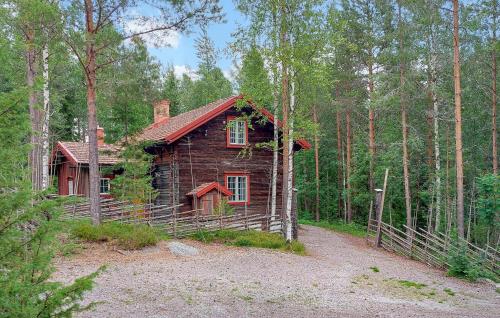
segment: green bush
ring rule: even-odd
[[[467,248],[465,244],[457,244],[451,250],[448,260],[449,267],[448,268],[448,275],[455,277],[464,278],[471,281],[475,281],[479,278],[487,278],[497,282],[499,280],[498,276],[489,271],[485,269],[482,263],[481,259],[477,260],[473,260],[467,256]]]
[[[191,236],[193,239],[208,243],[215,242],[234,246],[247,247],[254,247],[272,249],[277,249],[285,251],[289,251],[301,255],[305,254],[305,248],[303,244],[297,241],[293,241],[288,245],[286,241],[280,234],[250,230],[246,231],[220,230],[212,232],[200,231]]]
[[[71,233],[78,238],[88,242],[114,242],[121,248],[129,250],[139,249],[148,246],[154,246],[163,238],[159,231],[152,227],[145,225],[124,224],[113,222],[105,223],[98,226],[94,226],[88,221],[74,223],[71,229]]]

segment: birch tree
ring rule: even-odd
[[[43,126],[46,119],[44,111],[45,102],[41,108],[39,101],[39,89],[37,86],[37,81],[39,73],[39,65],[44,64],[45,50],[43,50],[42,57],[38,56],[49,31],[57,22],[59,18],[57,5],[51,1],[15,0],[5,0],[3,8],[5,13],[3,18],[8,26],[13,31],[12,36],[19,36],[23,38],[25,50],[25,79],[28,92],[28,100],[31,128],[30,139],[31,149],[29,155],[29,163],[31,171],[31,179],[32,189],[38,191],[46,188],[48,184],[48,173],[46,161],[48,150],[48,143],[44,142],[45,131],[48,131],[48,126]],[[46,95],[47,90],[44,90],[44,99]],[[46,75],[45,68],[42,75]]]

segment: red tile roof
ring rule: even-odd
[[[147,127],[135,137],[139,141],[163,141],[171,142],[184,135],[179,133],[187,129],[186,133],[196,128],[214,117],[234,104],[239,97],[240,96],[233,96],[218,100],[201,107],[178,115],[153,124]]]
[[[224,186],[223,187],[220,183],[213,181],[215,182],[208,183],[204,183],[192,190],[188,193],[186,194],[192,196],[196,195],[198,198],[213,190],[215,190],[226,196],[231,196],[233,193],[228,189]]]
[[[240,95],[237,95],[218,100],[201,107],[161,121],[153,124],[147,127],[134,138],[139,141],[151,141],[156,142],[163,141],[171,143],[193,130],[197,128],[235,105],[238,100],[244,98]],[[304,138],[296,141],[302,148],[309,149],[312,147]],[[265,109],[260,109],[260,113],[268,118],[272,124],[274,121],[273,115]],[[282,127],[281,123],[278,119],[278,126]],[[255,107],[250,101],[249,106]]]
[[[71,161],[75,164],[89,164],[89,144],[82,142],[58,142],[54,148],[53,156],[59,151]],[[118,146],[106,144],[98,146],[99,152],[99,164],[104,165],[113,165],[119,162],[118,154],[120,150]]]

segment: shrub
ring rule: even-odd
[[[297,241],[292,241],[291,243],[287,244],[286,240],[279,234],[260,231],[249,230],[247,231],[221,230],[212,232],[200,231],[191,236],[192,238],[206,243],[215,242],[234,246],[247,247],[254,247],[272,249],[277,249],[285,251],[289,251],[301,255],[305,254],[305,248],[303,244]]]
[[[479,278],[486,278],[490,279],[494,281],[498,281],[498,276],[491,272],[485,269],[482,263],[482,259],[474,260],[467,256],[467,248],[464,242],[463,244],[456,244],[454,248],[450,249],[450,252],[448,260],[449,267],[448,268],[448,275],[455,277],[464,278],[471,281],[475,281]]]
[[[94,226],[87,221],[74,223],[71,230],[71,233],[78,238],[88,242],[113,242],[123,249],[132,250],[155,245],[163,238],[156,228],[145,225],[124,224],[113,222],[105,223],[98,226]]]

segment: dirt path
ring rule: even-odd
[[[310,226],[304,226],[301,231],[301,240],[305,243],[309,256],[300,256],[262,249],[240,248],[202,244],[190,241],[183,242],[200,249],[200,254],[192,257],[178,257],[171,255],[163,242],[158,247],[123,255],[96,245],[75,256],[57,261],[56,279],[67,282],[80,275],[92,272],[102,264],[108,264],[107,270],[98,278],[96,288],[86,296],[85,302],[98,302],[94,309],[80,314],[79,317],[427,317],[498,317],[500,312],[500,296],[490,284],[473,284],[447,277],[443,273],[416,262],[367,247],[362,240]],[[420,288],[402,285],[400,279],[421,284]],[[369,267],[377,267],[380,272],[375,272]]]

